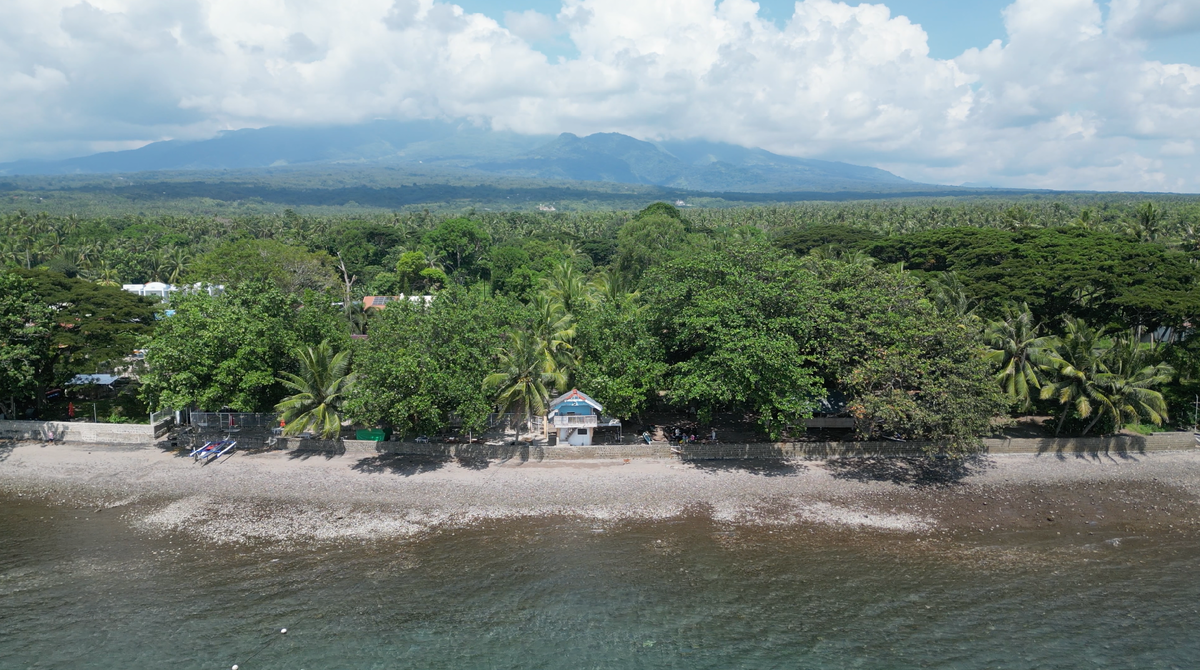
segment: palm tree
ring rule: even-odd
[[[72,235],[78,231],[82,222],[81,218],[78,214],[72,213],[61,220],[61,221],[58,227],[62,234],[66,236]]]
[[[1166,219],[1166,214],[1162,209],[1155,206],[1153,202],[1146,202],[1135,210],[1135,218],[1126,228],[1128,233],[1144,242],[1156,242],[1163,233],[1163,224]]]
[[[285,424],[284,435],[295,435],[310,431],[325,439],[335,439],[341,430],[341,403],[346,393],[354,382],[355,375],[346,373],[351,359],[349,350],[334,353],[329,341],[325,340],[315,348],[307,347],[297,352],[300,363],[300,375],[285,372],[277,381],[296,393],[287,397],[275,406]]]
[[[190,266],[191,258],[186,249],[179,247],[170,249],[166,264],[167,276],[167,282],[171,284],[178,284],[185,275]]]
[[[590,295],[595,303],[619,301],[620,297],[629,292],[622,275],[608,268],[597,273],[589,283]]]
[[[102,246],[97,243],[87,243],[79,246],[76,250],[77,255],[76,264],[82,268],[89,268],[104,251]]]
[[[1151,388],[1170,382],[1175,374],[1174,368],[1160,359],[1159,347],[1155,344],[1142,344],[1134,331],[1116,339],[1105,355],[1106,372],[1097,375],[1096,383],[1103,391],[1104,402],[1100,405],[1096,418],[1084,429],[1084,435],[1104,416],[1110,416],[1117,427],[1145,418],[1155,425],[1160,425],[1168,418],[1166,401],[1160,392]]]
[[[523,330],[516,330],[510,333],[508,347],[500,352],[500,370],[487,376],[483,382],[483,390],[497,393],[496,402],[502,412],[513,411],[523,417],[527,426],[532,431],[531,418],[545,414],[549,402],[551,389],[565,387],[566,378],[547,355],[543,345],[535,335]]]
[[[989,348],[984,357],[997,368],[995,378],[1011,402],[1022,411],[1030,411],[1036,394],[1033,389],[1042,389],[1044,374],[1050,362],[1044,351],[1052,342],[1051,338],[1040,336],[1040,326],[1033,321],[1033,317],[1026,303],[1007,303],[1003,309],[1002,318],[988,324],[983,333],[983,339]]]
[[[935,309],[944,316],[966,321],[971,321],[977,318],[975,314],[976,306],[967,293],[965,286],[954,272],[944,272],[937,278],[929,282],[929,293]]]
[[[150,277],[155,281],[163,282],[169,275],[169,268],[170,258],[169,253],[165,250],[161,250],[149,255],[146,260],[146,268]]]
[[[821,268],[824,261],[834,261],[853,266],[874,266],[878,261],[861,250],[853,249],[845,249],[833,244],[815,248],[809,251],[802,261],[807,269],[819,274],[824,271]]]
[[[20,265],[24,258],[24,250],[19,242],[15,237],[9,236],[5,236],[0,242],[0,264],[10,262],[16,265]]]
[[[573,315],[589,301],[591,296],[591,290],[586,278],[579,272],[571,261],[565,260],[553,268],[546,280],[545,287],[545,292],[562,307],[568,315]]]
[[[44,247],[45,250],[50,257],[58,257],[63,255],[64,247],[65,243],[63,237],[56,231],[51,231],[47,237]]]
[[[552,366],[569,374],[576,362],[572,354],[572,342],[576,333],[573,316],[565,310],[561,303],[551,299],[546,293],[538,293],[529,304],[534,310],[534,321],[531,334]]]
[[[1103,341],[1104,329],[1092,329],[1081,319],[1068,317],[1064,322],[1064,336],[1054,339],[1045,351],[1047,367],[1053,371],[1054,379],[1042,386],[1040,397],[1044,399],[1053,399],[1065,406],[1056,430],[1056,435],[1060,432],[1067,416],[1073,411],[1080,419],[1091,417],[1096,402],[1104,403],[1103,391],[1097,384],[1097,376],[1107,372],[1102,359],[1106,351]]]
[[[97,284],[108,286],[120,286],[121,284],[117,270],[111,266],[107,260],[102,260],[92,266],[90,273],[90,278]]]
[[[343,314],[347,321],[352,335],[362,335],[366,334],[368,314],[361,300],[352,300],[343,304]]]
[[[644,305],[638,305],[639,291],[633,291],[627,280],[626,276],[612,270],[603,270],[596,275],[589,284],[589,293],[591,302],[595,306],[606,303],[615,306],[624,313],[635,315],[646,309]]]
[[[14,228],[16,237],[19,239],[24,254],[25,266],[27,270],[32,267],[30,249],[35,238],[35,220],[24,210],[19,210],[14,217]]]

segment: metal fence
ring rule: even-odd
[[[244,429],[251,430],[264,430],[268,431],[278,426],[278,415],[274,413],[206,412],[189,412],[189,420],[192,426],[204,430],[214,430],[235,431]]]

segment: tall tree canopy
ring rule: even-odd
[[[358,344],[353,357],[358,381],[344,404],[348,417],[363,425],[389,424],[403,433],[433,433],[448,425],[451,415],[458,417],[465,429],[482,428],[492,407],[491,399],[483,390],[483,380],[494,367],[494,359],[510,325],[521,318],[523,310],[517,302],[491,297],[487,291],[453,286],[439,294],[429,306],[405,301],[391,303],[372,319],[369,339]]]
[[[824,392],[810,353],[814,326],[810,305],[820,297],[815,277],[800,266],[799,262],[763,245],[749,245],[722,250],[690,254],[652,270],[642,281],[652,330],[660,338],[667,363],[666,386],[673,404],[695,407],[702,417],[721,411],[744,411],[756,414],[760,427],[776,436],[786,427],[809,416]]]
[[[976,333],[953,312],[943,313],[927,298],[924,286],[910,274],[878,269],[867,265],[826,261],[821,276],[823,296],[811,306],[819,322],[811,342],[828,387],[842,389],[849,398],[863,436],[892,436],[945,443],[952,451],[974,446],[979,435],[986,434],[991,418],[1005,410],[1007,404],[995,382]]]
[[[619,230],[616,263],[617,270],[636,281],[652,266],[670,260],[675,252],[687,245],[689,229],[677,209],[664,203],[657,203],[646,208]]]
[[[662,388],[667,366],[660,342],[654,335],[642,309],[636,306],[634,296],[617,296],[616,299],[603,299],[595,306],[582,311],[578,318],[573,352],[579,361],[575,369],[575,385],[586,390],[604,406],[607,414],[624,419],[630,418],[646,409]]]
[[[424,242],[436,253],[442,256],[453,271],[471,271],[490,243],[490,236],[479,222],[466,218],[455,218],[447,220],[425,235]]]
[[[250,282],[269,282],[286,294],[299,295],[306,290],[324,291],[335,285],[336,281],[332,268],[333,260],[323,252],[311,252],[303,248],[272,240],[242,239],[225,243],[200,258],[190,272],[190,278],[197,281],[230,286]]]
[[[1,273],[0,278],[0,411],[10,419],[17,418],[17,400],[29,397],[37,391],[37,379],[38,365],[42,357],[48,354],[42,343],[49,331],[49,311],[33,290],[32,281],[11,273]]]
[[[114,287],[98,284],[52,272],[17,270],[17,274],[25,278],[37,299],[50,310],[50,318],[37,360],[37,380],[41,390],[63,383],[76,374],[95,372],[107,364],[119,363],[131,355],[154,330],[157,323],[155,313],[163,307],[155,301]]]
[[[952,228],[914,233],[871,243],[866,247],[871,255],[887,263],[902,262],[911,270],[927,272],[955,271],[972,298],[989,303],[996,312],[1006,300],[1026,302],[1037,321],[1056,321],[1069,314],[1098,323],[1114,322],[1126,326],[1177,326],[1200,313],[1200,269],[1191,255],[1128,237],[1076,227],[1011,231],[973,228]]]
[[[277,378],[278,373],[297,371],[294,350],[330,339],[340,348],[348,346],[349,336],[341,315],[328,296],[311,293],[303,303],[274,286],[261,282],[249,282],[232,287],[223,295],[212,297],[203,292],[178,297],[172,305],[175,314],[162,320],[147,350],[148,371],[143,377],[142,395],[154,408],[197,408],[213,411],[226,407],[239,411],[268,411],[283,397],[285,389]]]

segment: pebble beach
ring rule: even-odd
[[[1191,533],[1200,528],[1200,452],[1163,452],[1123,458],[1008,455],[974,458],[961,464],[895,459],[771,462],[647,460],[613,461],[513,461],[465,462],[393,457],[326,456],[291,452],[239,454],[203,467],[175,453],[158,450],[10,443],[0,455],[0,495],[37,499],[94,514],[124,514],[134,526],[150,531],[186,533],[201,541],[222,544],[257,542],[355,542],[400,539],[481,522],[536,517],[573,517],[599,523],[706,516],[719,523],[794,526],[872,536],[948,539],[1032,532],[1072,537],[1150,532]]]

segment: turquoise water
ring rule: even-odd
[[[217,548],[196,546],[183,536],[153,537],[133,531],[119,515],[0,499],[0,668],[270,668],[964,668],[1197,667],[1200,657],[1200,552],[1192,539],[1161,537],[1127,538],[1119,544],[1030,536],[999,537],[952,551],[918,552],[910,539],[867,540],[848,534],[795,529],[730,528],[702,518],[598,527],[575,520],[510,521],[443,533],[403,544],[361,546]]]

